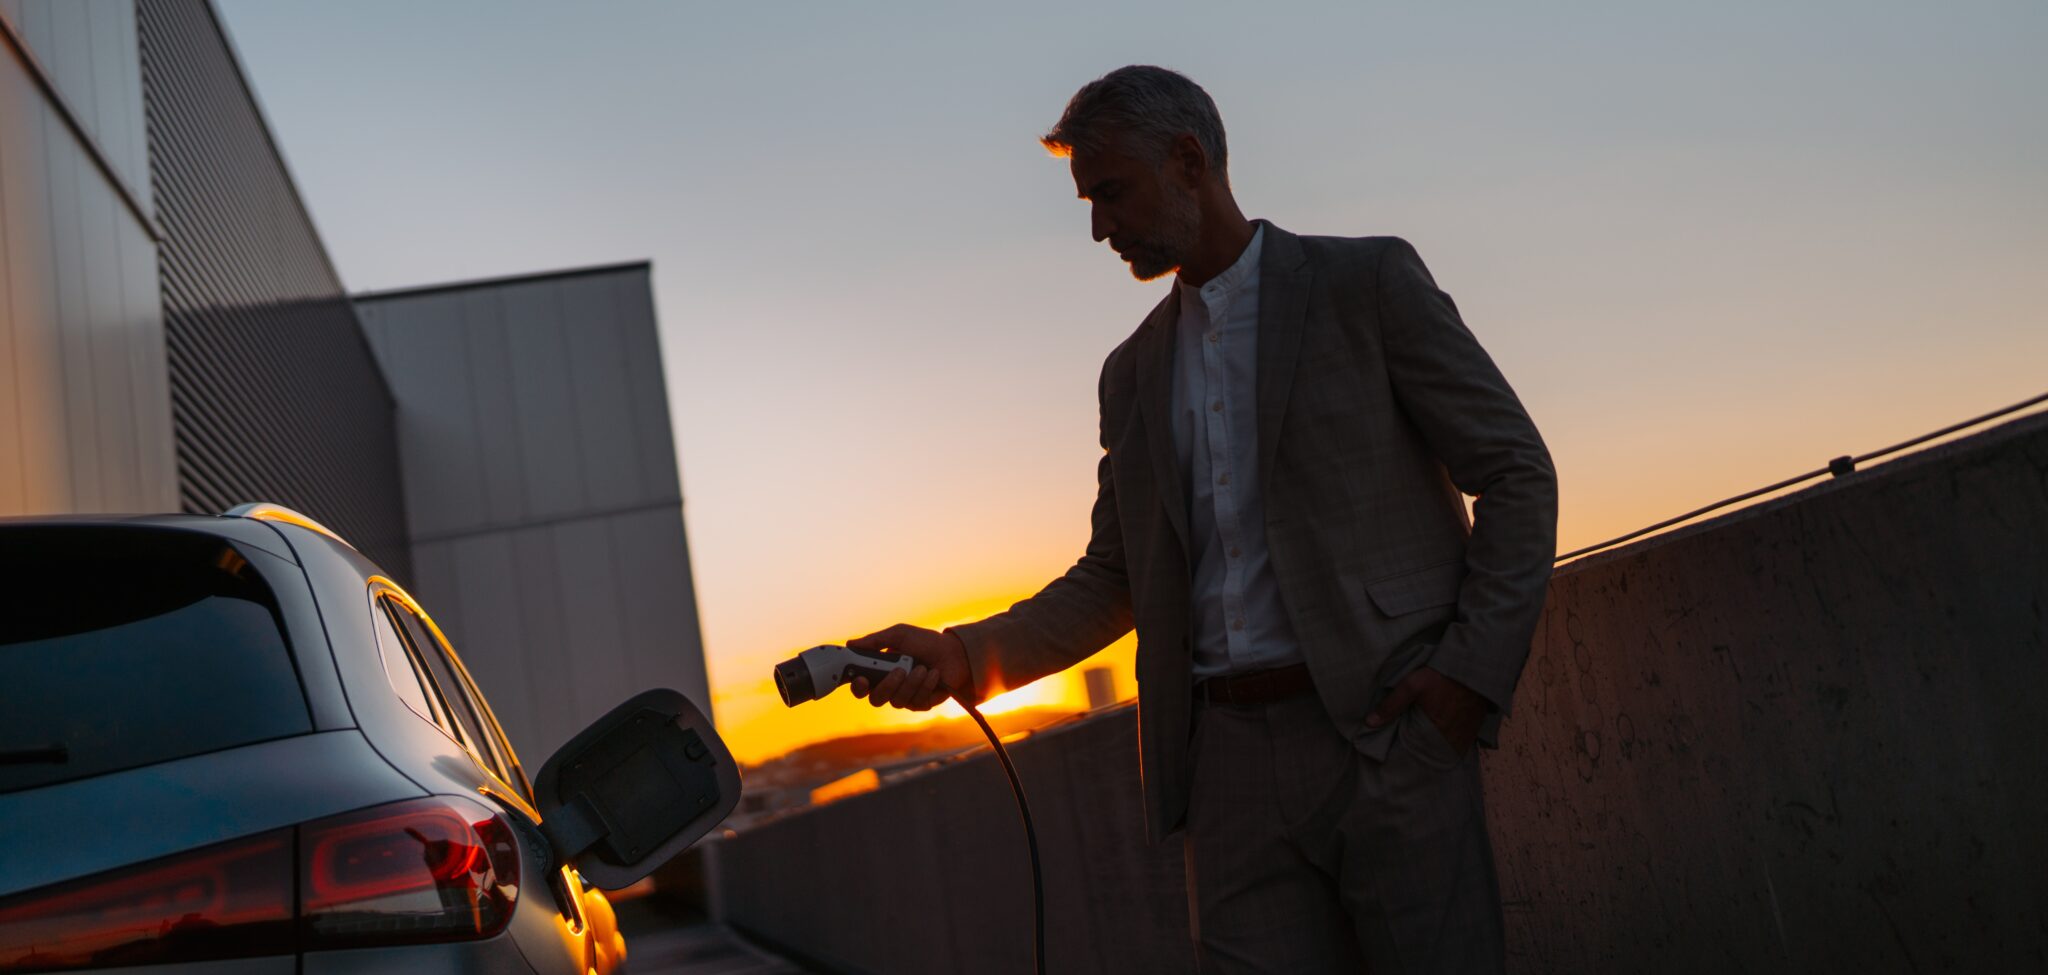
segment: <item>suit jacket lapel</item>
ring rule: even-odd
[[[1189,544],[1185,498],[1174,441],[1171,414],[1172,370],[1175,324],[1181,311],[1177,288],[1154,309],[1141,330],[1136,362],[1137,390],[1142,420],[1161,501],[1185,553]]]
[[[1312,273],[1298,238],[1269,223],[1264,223],[1266,233],[1261,255],[1256,377],[1258,469],[1261,485],[1270,485],[1279,435],[1296,369],[1304,328],[1305,311]]]

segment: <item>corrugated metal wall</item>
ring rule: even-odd
[[[0,0],[0,236],[0,515],[167,510],[176,503],[162,324],[143,149],[144,127],[133,5],[127,0]]]
[[[141,0],[137,3],[149,163],[158,220],[162,227],[161,279],[180,505],[187,511],[215,513],[247,500],[275,500],[328,524],[396,577],[411,581],[390,396],[364,339],[356,315],[290,178],[223,28],[205,0]]]
[[[588,722],[637,691],[656,686],[676,687],[709,711],[708,690],[648,268],[639,264],[361,297],[359,311],[398,401],[407,512],[418,574],[417,594],[463,654],[520,752],[536,763]]]

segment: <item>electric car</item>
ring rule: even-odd
[[[259,503],[216,517],[180,515],[0,519],[0,973],[93,970],[259,973],[518,971],[585,974],[622,968],[623,945],[602,892],[633,883],[717,824],[738,800],[738,772],[701,712],[673,691],[649,691],[622,705],[561,748],[531,781],[464,665],[419,602],[338,536],[299,513]]]

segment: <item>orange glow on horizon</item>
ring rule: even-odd
[[[984,716],[1029,708],[1055,708],[1080,711],[1086,707],[1085,693],[1077,693],[1076,683],[1065,673],[1050,676],[1027,685],[997,694],[981,704],[978,709]],[[935,710],[948,716],[965,717],[965,711],[957,702],[950,701]]]
[[[951,700],[925,713],[875,706],[844,691],[792,708],[782,705],[764,666],[759,677],[732,685],[722,683],[714,701],[718,730],[737,759],[746,764],[760,764],[811,744],[852,735],[908,731],[932,723],[966,718],[964,708]],[[986,717],[1033,708],[1066,714],[1086,710],[1089,703],[1081,671],[1087,667],[1109,666],[1126,694],[1135,687],[1135,637],[1128,636],[1073,668],[993,696],[978,708]],[[1005,610],[1027,593],[994,597],[985,596],[933,600],[934,610],[906,615],[901,621],[934,629],[976,621]],[[817,642],[837,642],[859,633],[838,634]]]
[[[820,805],[850,796],[875,790],[880,784],[879,774],[874,768],[866,768],[842,777],[811,790],[810,801],[812,805]]]

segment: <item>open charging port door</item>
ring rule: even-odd
[[[691,701],[675,690],[659,689],[637,694],[576,735],[544,763],[533,785],[542,828],[559,862],[571,864],[590,882],[609,891],[629,886],[671,859],[720,823],[738,803],[742,785],[736,763],[706,717]]]

